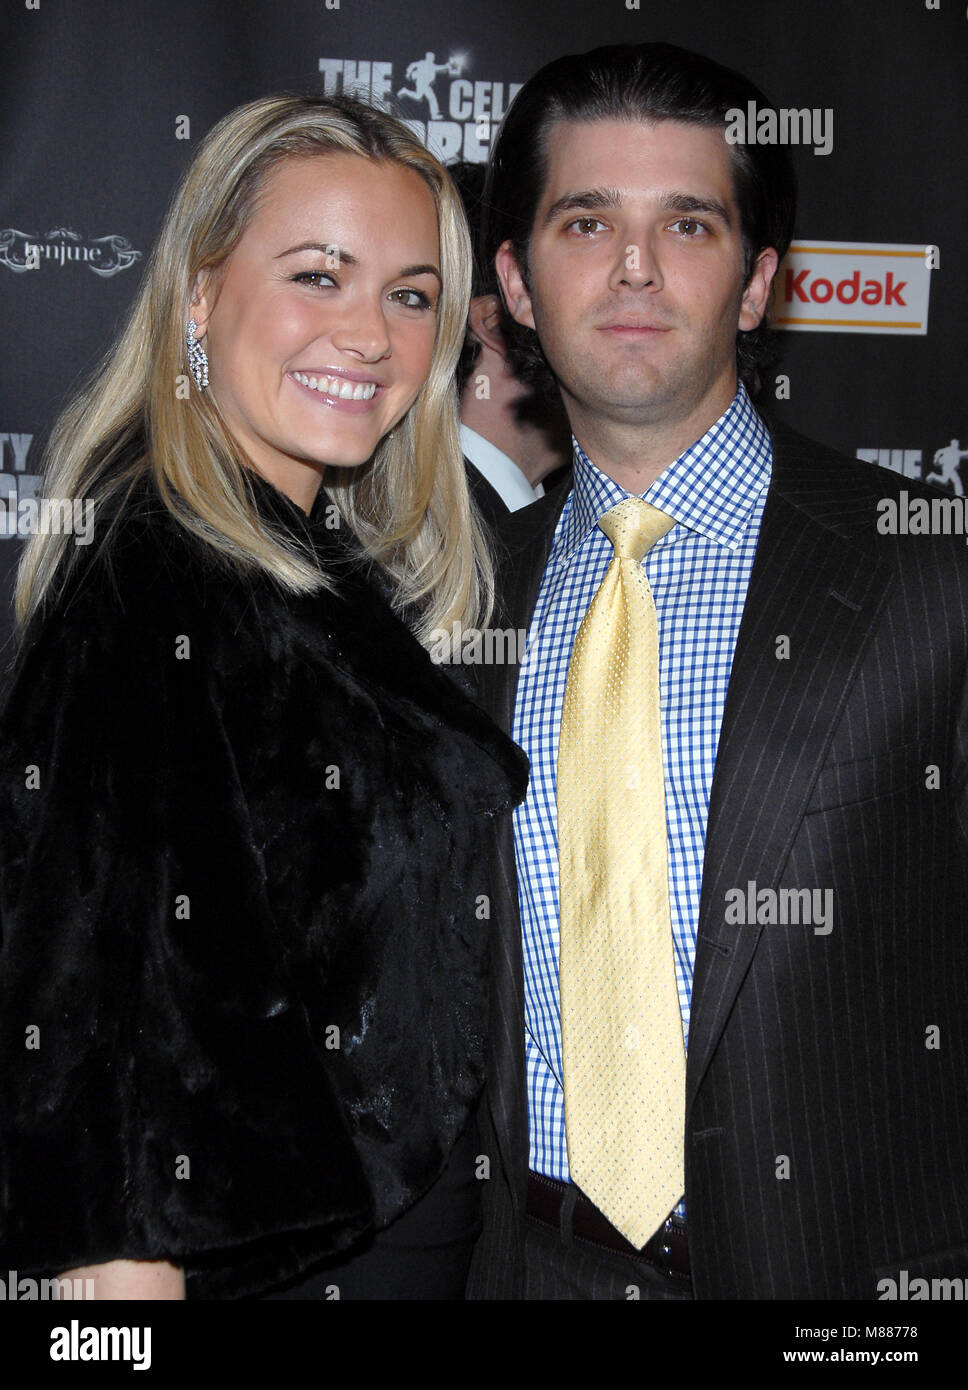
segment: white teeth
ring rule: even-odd
[[[339,378],[319,377],[311,377],[299,372],[294,372],[293,377],[300,383],[323,394],[330,395],[341,399],[370,400],[376,392],[376,383],[353,383]]]

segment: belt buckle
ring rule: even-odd
[[[648,1241],[639,1256],[667,1277],[682,1280],[688,1280],[690,1276],[679,1269],[673,1267],[671,1260],[672,1252],[671,1235],[678,1228],[674,1217],[670,1215],[663,1224],[662,1228]]]

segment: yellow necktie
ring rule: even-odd
[[[560,988],[566,1133],[571,1178],[635,1247],[641,1248],[675,1207],[684,1190],[685,1051],[674,963],[668,888],[667,837],[661,739],[657,622],[652,592],[641,563],[646,551],[676,522],[641,499],[630,497],[607,512],[597,523],[613,543],[614,556],[576,636],[567,678],[561,722],[557,770],[560,906]]]

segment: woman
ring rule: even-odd
[[[473,1142],[467,1122],[481,1083],[487,903],[481,845],[488,820],[523,797],[525,760],[427,653],[435,629],[486,622],[491,574],[463,480],[451,376],[463,336],[470,260],[462,212],[447,174],[400,122],[355,101],[273,97],[235,110],[207,136],[173,201],[128,326],[91,386],[68,411],[51,440],[48,496],[95,500],[95,543],[87,549],[67,534],[32,538],[17,580],[22,636],[0,721],[0,1192],[5,1193],[0,1246],[12,1269],[94,1279],[100,1297],[383,1296],[459,1296],[474,1226]]]

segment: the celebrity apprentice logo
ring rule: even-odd
[[[392,62],[372,59],[319,58],[318,67],[324,79],[324,93],[352,92],[386,108],[391,102],[404,121],[435,154],[445,162],[461,159],[469,163],[485,163],[492,139],[505,112],[522,84],[498,80],[472,80],[465,75],[472,65],[468,53],[439,54],[430,48],[406,64],[403,73],[396,73]]]

